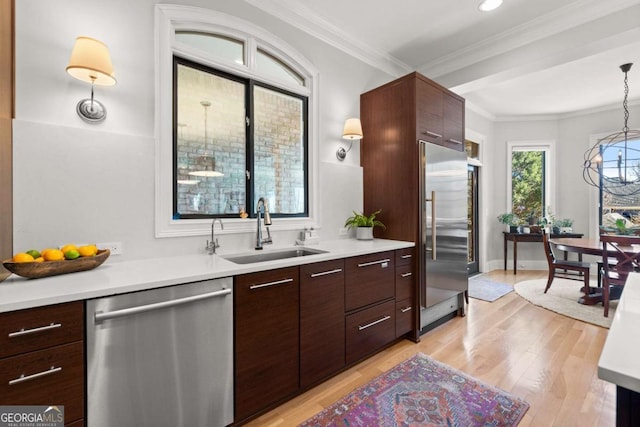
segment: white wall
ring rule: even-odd
[[[21,0],[16,3],[16,117],[14,124],[14,251],[77,242],[123,242],[124,252],[117,260],[202,252],[206,236],[156,239],[154,235],[154,105],[154,4],[153,0],[113,0],[102,2],[91,0]],[[352,210],[362,208],[362,174],[359,165],[359,145],[357,141],[343,164],[335,158],[335,151],[343,142],[340,137],[346,117],[359,116],[359,94],[390,80],[389,76],[241,1],[227,0],[183,0],[176,3],[209,8],[240,17],[266,29],[298,49],[320,71],[320,100],[319,151],[321,206],[321,239],[337,238],[339,227]],[[96,97],[107,106],[108,116],[105,122],[95,125],[86,124],[76,115],[75,106],[79,99],[88,97],[90,90],[88,85],[70,77],[65,71],[75,39],[79,34],[105,41],[110,50],[118,82],[115,87],[96,87]],[[252,249],[254,235],[248,233],[243,235],[222,235],[219,240],[224,249]],[[279,244],[292,244],[297,233],[292,231],[273,235]],[[334,186],[346,187],[332,192]]]

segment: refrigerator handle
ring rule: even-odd
[[[436,260],[436,195],[435,191],[431,191],[431,198],[427,198],[426,201],[427,203],[431,202],[431,227],[432,231],[431,238],[431,248],[427,248],[426,251],[431,252],[431,256],[432,260]]]

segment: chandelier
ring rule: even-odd
[[[207,144],[208,140],[207,127],[207,110],[211,105],[210,101],[204,100],[200,102],[204,109],[204,154],[198,157],[195,162],[196,170],[189,172],[189,175],[201,177],[215,177],[224,176],[224,174],[216,169],[216,165],[215,156],[207,154]]]
[[[624,98],[623,102],[624,116],[624,125],[621,132],[614,133],[598,140],[595,145],[585,152],[583,174],[583,178],[588,184],[601,189],[605,192],[615,196],[632,196],[640,193],[640,134],[640,130],[630,130],[628,126],[629,113],[627,100],[629,88],[627,74],[633,64],[629,63],[619,66],[624,74]],[[638,139],[636,144],[632,146],[628,143]]]

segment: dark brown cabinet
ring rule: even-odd
[[[367,306],[395,296],[394,270],[395,256],[393,251],[389,251],[348,258],[345,261],[346,275],[346,285],[345,296],[346,312]]]
[[[344,296],[345,282],[344,259],[300,266],[300,387],[306,388],[313,384],[334,374],[345,366],[345,301]]]
[[[83,425],[84,414],[84,306],[82,301],[4,313],[0,314],[0,389],[1,403],[5,405],[64,405],[65,415],[65,424]]]
[[[280,269],[235,276],[234,289],[235,304],[234,308],[235,376],[235,422],[241,421],[296,394],[299,388],[299,281],[298,266]]]
[[[396,251],[395,283],[396,305],[396,309],[395,313],[396,319],[396,337],[399,337],[416,329],[415,308],[414,306],[417,299],[416,293],[415,278],[413,271],[414,258],[414,248],[408,248]]]

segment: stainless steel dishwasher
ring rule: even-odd
[[[176,426],[192,427],[196,426],[221,427],[233,423],[233,318],[232,277],[198,282],[90,300],[86,302],[87,347],[87,427],[140,426]]]

